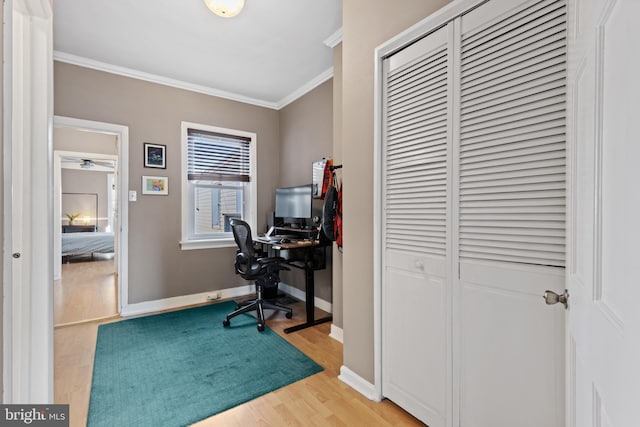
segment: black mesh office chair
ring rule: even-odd
[[[263,309],[269,309],[285,311],[287,319],[292,317],[292,309],[278,304],[273,304],[263,300],[263,292],[265,287],[278,285],[279,279],[279,271],[289,269],[281,264],[285,259],[278,257],[258,257],[255,250],[250,227],[246,222],[238,219],[231,219],[231,226],[235,241],[238,246],[235,263],[236,273],[241,275],[245,280],[254,280],[256,289],[256,299],[251,301],[239,304],[236,310],[229,314],[223,322],[224,327],[230,326],[230,319],[238,315],[255,310],[257,314],[258,321],[257,328],[260,332],[264,330],[264,316]]]

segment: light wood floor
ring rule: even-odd
[[[352,389],[337,378],[342,361],[342,344],[329,337],[330,322],[287,335],[282,332],[284,328],[302,322],[304,315],[304,304],[294,303],[294,319],[286,319],[282,313],[275,313],[266,321],[268,325],[295,346],[324,367],[324,371],[197,423],[197,427],[224,426],[350,426],[425,426],[388,400],[378,403],[370,401]],[[70,403],[70,423],[72,427],[86,425],[93,361],[98,322],[59,328],[55,329],[55,403]],[[318,310],[318,316],[326,314]]]
[[[61,279],[54,281],[54,325],[61,325],[117,315],[116,279],[113,256],[96,255],[96,260],[91,262],[89,258],[76,258],[70,263],[62,263]]]

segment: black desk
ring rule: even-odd
[[[277,241],[273,241],[263,237],[257,237],[253,240],[278,252],[282,250],[302,251],[304,260],[287,262],[287,265],[304,270],[305,276],[305,298],[306,320],[304,323],[284,329],[284,333],[290,333],[333,320],[331,315],[319,319],[315,319],[315,307],[314,300],[315,298],[314,269],[313,254],[314,250],[322,246],[319,241],[311,241],[307,240],[293,241],[286,243],[280,243]]]

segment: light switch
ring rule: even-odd
[[[130,202],[134,202],[137,201],[137,192],[134,190],[130,190],[128,199]]]

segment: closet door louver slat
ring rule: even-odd
[[[393,249],[425,255],[445,255],[446,246],[447,148],[447,78],[448,68],[447,47],[432,49],[417,59],[390,71],[386,74],[387,100],[385,162],[385,215],[386,249]]]
[[[565,263],[565,110],[566,39],[565,5],[563,1],[544,0],[526,8],[508,19],[464,34],[461,42],[460,131],[459,244],[461,261],[474,260],[509,262],[563,267]]]

